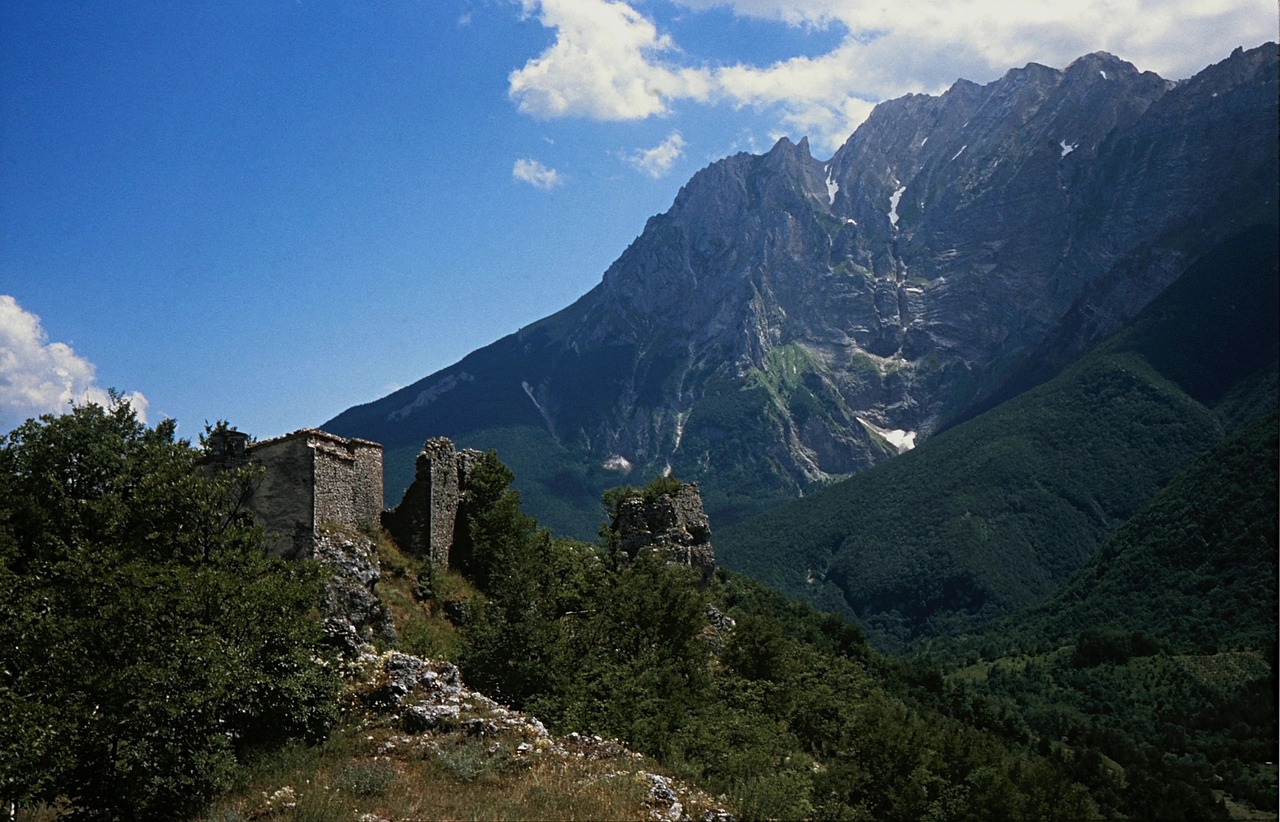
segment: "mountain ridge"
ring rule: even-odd
[[[379,440],[387,446],[387,497],[407,485],[414,453],[426,436],[447,435],[466,447],[497,448],[518,473],[527,507],[556,530],[588,537],[599,523],[599,491],[622,481],[669,472],[701,482],[712,518],[725,524],[894,456],[903,444],[925,438],[991,402],[1044,379],[1159,293],[1202,251],[1275,205],[1275,48],[1266,45],[1231,57],[1176,85],[1105,54],[1086,55],[1061,71],[1031,64],[983,86],[960,80],[941,96],[914,95],[881,104],[827,163],[812,158],[807,141],[780,140],[766,155],[734,154],[699,171],[605,272],[601,282],[573,304],[386,398],[348,410],[325,425],[330,431]],[[1082,316],[1111,317],[1090,325]]]

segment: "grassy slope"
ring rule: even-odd
[[[1129,325],[1050,381],[965,424],[933,438],[914,451],[806,499],[717,534],[717,552],[725,566],[746,572],[793,596],[858,617],[877,641],[889,647],[924,636],[957,633],[1044,599],[1096,551],[1108,534],[1141,508],[1174,475],[1259,405],[1274,404],[1277,311],[1275,226],[1247,231],[1201,259]]]

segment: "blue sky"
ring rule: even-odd
[[[150,421],[174,416],[184,436],[198,435],[205,420],[226,419],[261,438],[316,424],[455,362],[469,352],[565,306],[595,285],[607,267],[699,168],[736,151],[764,151],[780,136],[809,137],[816,157],[827,158],[878,101],[911,92],[940,93],[959,77],[985,83],[1030,60],[1060,68],[1084,53],[1103,49],[1170,79],[1182,79],[1232,51],[1275,39],[1280,22],[1274,0],[1092,0],[1004,3],[952,0],[889,4],[879,0],[424,0],[409,2],[274,0],[207,3],[0,1],[0,431],[74,400],[100,399],[108,386],[131,395]]]

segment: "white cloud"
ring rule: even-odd
[[[509,76],[509,94],[521,111],[539,117],[584,116],[601,120],[632,120],[667,113],[669,100],[682,99],[706,100],[710,92],[708,72],[700,69],[682,68],[661,61],[663,55],[677,51],[669,36],[659,34],[654,24],[624,2],[609,0],[522,0],[526,16],[537,12],[541,24],[556,31],[556,43]]]
[[[537,160],[527,159],[517,159],[514,164],[512,172],[513,177],[517,180],[528,183],[539,189],[548,190],[562,184],[562,179],[556,170],[545,166]]]
[[[833,150],[863,121],[876,102],[914,92],[939,93],[960,77],[984,83],[1030,61],[1061,68],[1085,53],[1104,50],[1170,79],[1180,79],[1226,57],[1236,46],[1252,47],[1273,38],[1279,18],[1273,0],[1029,0],[1015,4],[976,0],[929,0],[913,3],[893,3],[883,0],[672,0],[692,12],[725,7],[736,15],[797,27],[844,30],[842,41],[832,50],[814,57],[800,56],[766,65],[744,63],[707,66],[681,51],[672,38],[628,4],[611,0],[522,0],[525,11],[556,32],[556,43],[510,76],[510,94],[524,112],[541,117],[582,116],[605,120],[636,119],[669,113],[676,102],[717,103],[777,110],[781,123],[810,136],[816,145]]]
[[[682,155],[686,143],[679,131],[674,131],[658,146],[648,149],[637,150],[627,158],[630,163],[638,169],[656,179],[664,176],[669,173],[674,164]]]
[[[29,418],[48,413],[63,413],[70,410],[71,403],[95,403],[106,406],[110,400],[107,390],[95,384],[95,366],[75,353],[71,347],[61,342],[49,342],[39,317],[24,310],[11,295],[0,295],[0,431],[8,431]],[[145,421],[148,401],[140,392],[125,395],[141,420]]]

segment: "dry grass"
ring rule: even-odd
[[[404,554],[384,532],[378,540],[378,552],[381,569],[381,578],[375,589],[379,598],[390,610],[400,641],[399,646],[404,652],[419,656],[440,659],[455,659],[461,643],[461,637],[456,627],[445,616],[441,609],[418,600],[420,562]],[[439,574],[436,588],[453,591],[467,585],[457,574],[447,572]],[[445,599],[437,591],[437,601]],[[462,597],[475,591],[462,591]]]
[[[352,822],[359,819],[376,820],[642,820],[650,818],[645,804],[648,788],[642,761],[629,757],[596,759],[556,754],[546,749],[517,754],[514,739],[469,738],[460,733],[406,737],[385,729],[347,729],[318,749],[289,748],[272,760],[259,763],[252,776],[239,789],[216,804],[204,818],[208,822],[239,822],[267,819],[285,822]]]

